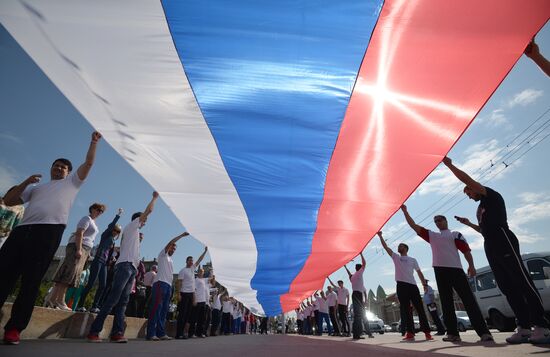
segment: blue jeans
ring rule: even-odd
[[[165,282],[157,281],[152,285],[152,296],[149,308],[149,312],[147,328],[147,338],[152,338],[153,336],[162,337],[166,335],[165,329],[165,325],[171,294],[171,286]]]
[[[131,262],[123,262],[115,265],[115,268],[112,287],[103,304],[90,329],[90,334],[99,334],[103,328],[104,322],[106,318],[113,309],[114,315],[113,325],[110,336],[124,332],[124,321],[126,308],[133,285],[136,273],[136,269]]]
[[[328,333],[331,334],[332,334],[333,330],[328,313],[319,312],[318,332],[319,335],[322,335],[323,330],[322,325],[323,327],[323,321],[325,321],[327,325]]]
[[[233,325],[233,333],[235,334],[239,334],[240,332],[240,326],[241,318],[235,318],[237,319],[233,319],[234,324]]]
[[[85,302],[87,295],[92,288],[97,278],[98,280],[98,288],[95,294],[93,303],[91,308],[97,308],[99,305],[100,299],[106,286],[107,274],[107,270],[106,263],[102,262],[95,258],[90,265],[90,275],[87,284],[82,293],[80,300],[79,306],[83,306]]]

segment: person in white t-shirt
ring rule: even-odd
[[[194,312],[196,319],[196,325],[194,331],[196,337],[202,338],[206,337],[205,325],[206,311],[206,304],[209,299],[209,285],[210,287],[209,280],[211,279],[204,277],[204,269],[199,268],[197,272],[197,276],[195,279],[195,293],[194,302],[195,300]]]
[[[231,333],[232,329],[231,327],[232,323],[233,307],[233,303],[232,298],[231,298],[226,294],[222,296],[222,316],[221,333],[223,332],[224,335],[228,335]]]
[[[218,289],[213,287],[214,293],[212,299],[212,316],[211,325],[210,336],[218,336],[218,331],[220,324],[222,315],[222,303],[221,298],[225,291],[222,288]],[[212,280],[212,285],[215,286],[215,280]]]
[[[306,335],[310,335],[313,333],[314,319],[312,316],[313,314],[313,307],[311,302],[307,299],[306,299],[304,303],[304,323],[305,327],[304,328],[304,332]]]
[[[156,280],[155,278],[156,278],[158,271],[158,267],[157,265],[153,265],[150,269],[144,276],[143,283],[145,287],[151,289],[153,285]]]
[[[27,204],[23,217],[18,226],[11,231],[6,241],[0,250],[0,269],[3,273],[3,280],[0,286],[0,310],[21,276],[21,284],[20,289],[12,308],[10,318],[5,326],[4,343],[9,344],[18,344],[20,339],[20,332],[24,330],[29,323],[42,279],[48,268],[61,241],[68,219],[69,213],[75,198],[82,184],[87,177],[94,163],[97,144],[101,137],[101,133],[93,132],[85,161],[75,173],[71,173],[72,165],[69,160],[61,158],[54,161],[50,171],[51,182],[39,183],[42,174],[34,174],[6,193],[3,199],[6,206],[11,206]]]
[[[406,330],[405,341],[411,341],[415,339],[414,335],[415,333],[413,317],[409,310],[411,303],[416,310],[419,317],[420,325],[421,330],[425,333],[426,340],[433,340],[425,311],[423,307],[421,296],[413,274],[416,271],[423,285],[426,285],[426,281],[420,269],[416,259],[408,256],[409,247],[403,243],[398,244],[398,254],[392,251],[388,246],[383,238],[381,231],[376,234],[379,236],[382,246],[393,261],[395,269],[395,278],[397,285],[397,294],[400,304],[401,316],[406,316]]]
[[[105,205],[98,203],[94,203],[89,208],[89,215],[85,216],[78,222],[76,232],[72,233],[66,248],[66,253],[63,262],[52,279],[55,283],[50,299],[46,304],[66,311],[73,311],[65,303],[65,295],[69,287],[78,287],[82,271],[89,257],[98,232],[98,228],[95,221],[106,209]]]
[[[325,322],[327,326],[327,330],[329,335],[333,335],[333,328],[329,316],[329,308],[327,298],[321,289],[320,296],[316,300],[319,308],[318,317],[318,335],[322,335],[323,331],[323,322]]]
[[[460,232],[449,230],[446,217],[440,215],[434,216],[434,223],[440,232],[434,232],[416,224],[408,212],[407,207],[403,204],[401,209],[410,227],[423,239],[430,244],[432,252],[432,262],[442,306],[444,323],[447,330],[447,336],[442,339],[448,342],[461,342],[454,305],[454,290],[461,299],[470,319],[471,324],[480,338],[481,342],[492,342],[493,338],[487,326],[475,297],[472,292],[461,262],[458,251],[462,252],[468,264],[468,273],[470,277],[474,277],[476,272],[470,248],[466,240]]]
[[[326,298],[329,310],[329,315],[331,322],[333,326],[333,336],[341,336],[340,328],[337,316],[337,302],[338,298],[336,293],[333,289],[333,287],[329,285],[326,292]]]
[[[111,342],[122,343],[128,342],[123,333],[125,328],[125,312],[134,283],[135,278],[140,260],[140,246],[141,242],[139,230],[145,225],[148,217],[150,215],[159,196],[158,192],[153,192],[151,201],[148,204],[144,212],[137,212],[132,215],[132,220],[123,230],[120,246],[120,254],[115,266],[112,286],[100,310],[91,326],[90,331],[87,338],[89,342],[101,342],[99,334],[103,328],[104,322],[113,309],[114,318],[110,336]]]
[[[187,339],[189,331],[191,314],[194,305],[195,285],[195,270],[201,263],[207,252],[207,247],[205,247],[204,251],[195,264],[193,261],[193,257],[189,255],[186,259],[186,266],[180,270],[176,284],[176,290],[180,293],[175,296],[178,301],[178,310],[176,329],[176,339]]]
[[[350,328],[348,318],[349,294],[348,289],[344,287],[344,283],[341,279],[337,281],[338,285],[335,285],[328,276],[328,281],[334,289],[337,295],[337,303],[338,317],[340,321],[341,325],[341,334],[344,336],[350,336]]]
[[[355,265],[355,273],[352,274],[349,270],[346,265],[344,266],[348,274],[352,287],[353,292],[352,293],[353,321],[353,326],[352,331],[354,340],[361,339],[366,319],[364,308],[364,293],[365,289],[364,284],[363,277],[366,261],[361,251],[360,255],[362,263]],[[368,333],[369,337],[373,337],[369,330]],[[368,328],[368,322],[366,322],[367,326]]]
[[[296,315],[297,327],[298,330],[297,331],[298,334],[303,334],[303,329],[302,331],[303,323],[303,315],[301,311],[301,308],[296,308],[295,311]]]
[[[165,323],[171,298],[173,275],[173,264],[172,257],[177,247],[176,243],[182,238],[190,234],[185,232],[171,239],[166,246],[161,251],[158,256],[158,272],[154,276],[154,281],[152,289],[152,297],[148,311],[148,319],[146,339],[151,341],[166,340],[171,340],[171,337],[167,336],[165,330]]]
[[[319,330],[320,318],[319,312],[320,304],[319,299],[320,299],[319,295],[316,291],[312,298],[313,313],[314,319],[314,325],[316,328],[316,334],[319,335],[323,332]]]
[[[145,303],[147,314],[149,314],[147,310],[149,305],[151,301],[152,287],[155,281],[156,275],[157,275],[158,267],[157,265],[153,265],[147,273],[145,273],[143,280],[143,284],[145,287]]]

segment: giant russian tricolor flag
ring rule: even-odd
[[[476,115],[523,52],[531,38],[550,17],[549,0],[325,0],[264,1],[224,0],[109,0],[101,1],[67,0],[5,0],[0,3],[0,21],[50,79],[107,141],[154,187],[182,223],[196,237],[208,245],[217,278],[232,294],[254,311],[271,315],[292,309],[306,296],[323,285],[325,278],[353,258],[442,159]]]

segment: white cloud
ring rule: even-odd
[[[537,233],[533,232],[528,228],[529,224],[537,221],[550,219],[550,193],[546,192],[541,192],[537,193],[531,192],[524,192],[519,195],[520,201],[520,205],[514,209],[509,216],[509,225],[511,229],[516,235],[521,243],[533,243],[544,239],[544,237]]]
[[[20,176],[15,169],[9,166],[2,163],[0,166],[0,197],[11,187],[19,183],[18,180]]]
[[[486,142],[473,145],[464,151],[465,159],[463,162],[455,162],[455,165],[473,177],[483,182],[488,178],[492,180],[500,179],[506,174],[512,171],[521,161],[516,161],[514,165],[507,168],[501,171],[503,164],[499,161],[506,152],[499,144],[497,139],[493,139]],[[449,192],[461,191],[463,185],[445,166],[441,165],[418,187],[418,195],[423,195],[433,193],[445,194]],[[490,166],[493,162],[493,167]]]
[[[505,102],[498,108],[491,111],[489,115],[477,117],[474,123],[483,124],[491,128],[502,127],[504,126],[507,130],[512,129],[512,126],[506,114],[506,109],[511,109],[518,106],[526,106],[532,104],[539,98],[543,96],[544,92],[541,90],[532,89],[528,88],[516,94]]]
[[[470,249],[475,250],[483,250],[484,248],[484,239],[482,235],[478,232],[471,228],[466,226],[462,226],[459,230],[463,233],[467,240]]]
[[[528,88],[517,94],[511,99],[507,103],[507,108],[511,108],[515,107],[519,105],[522,106],[526,106],[533,103],[545,93],[541,90],[537,90]]]
[[[494,128],[506,125],[508,129],[511,128],[508,119],[504,113],[505,113],[504,109],[499,108],[492,111],[489,116],[484,116],[477,118],[475,122],[478,123],[485,124],[486,126]]]
[[[10,133],[0,133],[0,140],[5,141],[10,141],[17,144],[22,144],[23,142],[20,138]]]
[[[389,239],[390,239],[398,233],[402,233],[406,226],[408,228],[407,222],[403,221],[402,222],[388,226],[384,226],[383,228],[383,232],[384,238]]]

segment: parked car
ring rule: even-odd
[[[369,311],[366,311],[366,317],[369,323],[369,327],[371,332],[374,333],[384,334],[385,332],[385,328],[384,321],[378,317],[378,316],[373,313]]]
[[[469,329],[473,329],[471,324],[470,319],[466,311],[455,311],[456,316],[457,320],[457,325],[458,331],[463,332]],[[444,326],[444,324],[443,313],[442,315],[441,313],[440,318]]]
[[[394,322],[390,324],[391,330],[393,332],[399,332],[400,330],[400,322]]]
[[[414,328],[415,332],[419,332],[420,330],[420,324],[418,316],[414,315],[413,314],[413,318]],[[400,319],[397,326],[397,331],[401,332],[401,319]]]
[[[371,312],[367,310],[365,312],[365,316],[367,319],[369,323],[369,328],[372,333],[375,333],[384,334],[385,330],[384,325],[384,321],[378,317],[378,316]],[[350,313],[348,315],[348,319],[350,323],[350,326],[353,326],[353,311],[354,310],[350,309]],[[366,328],[365,331],[366,333]]]
[[[516,327],[514,314],[506,298],[499,289],[494,277],[494,275],[489,266],[477,270],[477,276],[470,280],[470,284],[484,317],[490,325],[496,328],[500,331],[513,331]],[[550,252],[542,252],[538,253],[524,254],[521,256],[524,264],[541,296],[546,314],[550,316]]]

